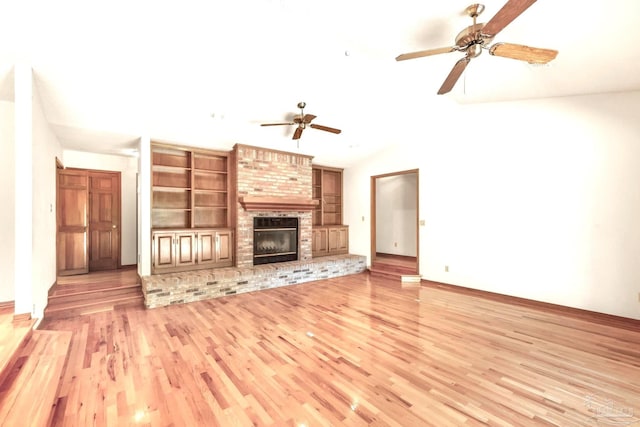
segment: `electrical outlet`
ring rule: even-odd
[[[397,242],[394,242],[394,247],[397,247],[398,246]]]
[[[447,265],[444,266],[444,271],[447,272],[449,272],[449,266]]]

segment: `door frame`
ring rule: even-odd
[[[371,194],[370,196],[371,204],[370,208],[371,212],[371,232],[371,251],[370,255],[371,263],[373,264],[377,253],[376,246],[376,232],[377,228],[376,219],[376,200],[377,186],[376,188],[377,179],[382,178],[405,175],[412,174],[416,174],[416,192],[415,196],[416,204],[416,216],[415,220],[416,224],[416,233],[415,237],[416,241],[416,274],[420,275],[420,255],[419,234],[420,218],[419,207],[419,169],[412,169],[410,170],[406,170],[371,176],[370,181]]]

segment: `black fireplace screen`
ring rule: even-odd
[[[253,264],[255,265],[288,261],[298,260],[298,218],[284,217],[254,217],[254,249]]]

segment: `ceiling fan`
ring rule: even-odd
[[[296,105],[300,110],[300,114],[295,116],[292,122],[278,123],[265,123],[260,126],[298,125],[295,131],[292,139],[297,141],[301,137],[303,130],[308,126],[312,128],[329,132],[336,134],[342,133],[340,129],[333,128],[321,125],[311,123],[311,121],[317,117],[317,116],[310,114],[304,114],[305,102],[300,102]]]
[[[530,63],[544,64],[554,59],[559,54],[557,50],[537,48],[517,44],[505,43],[497,43],[489,46],[495,36],[537,0],[509,0],[486,24],[476,23],[476,19],[484,10],[484,4],[473,4],[466,8],[465,12],[473,19],[473,24],[460,32],[456,37],[454,46],[438,48],[402,54],[396,57],[397,61],[406,60],[457,51],[465,53],[465,57],[457,61],[438,91],[438,95],[448,93],[453,88],[472,58],[479,56],[483,49],[487,49],[491,55],[526,61]]]

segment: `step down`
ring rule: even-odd
[[[46,319],[59,319],[108,311],[113,311],[116,307],[133,306],[144,306],[144,297],[141,291],[137,292],[131,292],[126,295],[117,295],[112,297],[89,300],[85,299],[73,301],[56,302],[55,304],[49,305],[45,308],[44,315]]]
[[[57,283],[49,290],[48,303],[44,311],[44,320],[61,319],[103,312],[112,311],[118,307],[137,306],[144,307],[144,297],[141,284],[136,269],[128,268],[116,271],[102,272],[97,272],[81,275],[59,277]]]
[[[57,304],[62,304],[74,301],[96,301],[102,299],[107,299],[121,295],[127,296],[133,294],[142,295],[142,289],[141,284],[130,284],[128,285],[117,285],[110,287],[103,287],[96,289],[86,290],[87,288],[73,292],[57,291],[48,297],[48,305],[53,306]]]
[[[401,280],[402,276],[407,275],[415,275],[417,271],[413,268],[405,267],[391,264],[387,264],[382,262],[374,262],[369,269],[371,276],[375,276],[388,278]]]

